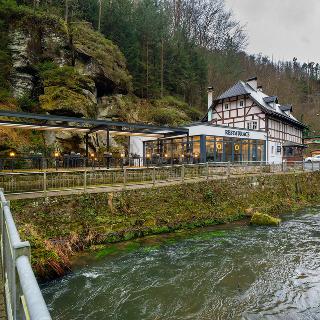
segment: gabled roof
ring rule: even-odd
[[[285,112],[290,110],[286,105],[286,109],[285,107],[278,104],[278,98],[275,96],[269,96],[264,93],[260,90],[256,90],[247,83],[242,81],[239,81],[233,86],[218,97],[213,101],[212,109],[221,101],[221,100],[241,95],[247,95],[266,113],[280,119],[285,120],[298,126],[305,128],[306,126],[300,122],[291,114]]]

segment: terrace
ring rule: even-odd
[[[81,153],[81,149],[68,153],[61,153],[58,149],[50,154],[37,153],[27,154],[18,154],[13,150],[9,151],[6,156],[0,157],[0,170],[27,170],[70,169],[82,167],[102,168],[132,166],[136,167],[140,167],[150,164],[155,155],[147,154],[143,157],[132,155],[128,149],[121,153],[116,155],[110,152],[110,138],[120,136],[130,137],[135,136],[146,136],[155,139],[160,139],[172,137],[185,137],[189,140],[189,130],[185,128],[164,127],[147,124],[81,118],[41,114],[18,112],[13,112],[4,110],[0,110],[0,127],[42,131],[70,131],[84,134],[85,151]],[[89,152],[89,137],[91,133],[106,132],[106,152],[98,154],[97,152]]]

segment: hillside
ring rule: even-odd
[[[267,94],[277,95],[282,103],[292,103],[296,117],[309,125],[311,133],[320,133],[320,123],[318,119],[320,112],[320,69],[317,63],[302,64],[297,61],[276,63],[263,56],[253,57],[243,53],[247,41],[244,29],[225,8],[223,0],[205,0],[191,7],[188,0],[163,0],[159,2],[151,0],[125,0],[100,2],[101,9],[96,1],[72,0],[67,7],[59,1],[41,2],[26,0],[0,0],[0,108],[4,109],[85,117],[116,119],[127,121],[140,121],[163,125],[179,125],[200,119],[206,113],[206,87],[212,85],[217,95],[237,81],[257,75]],[[77,149],[84,149],[82,136],[68,132],[59,134],[6,130],[0,130],[1,153],[13,148],[20,152],[48,152],[56,148],[68,152]],[[105,149],[103,139],[97,139],[93,136],[89,143],[91,150],[97,151]],[[121,148],[121,141],[112,141],[114,148]]]
[[[180,100],[172,97],[164,97],[160,99],[145,99],[135,96],[133,92],[132,77],[127,68],[127,63],[123,54],[113,42],[107,39],[93,29],[90,23],[83,21],[67,23],[58,16],[41,12],[34,13],[30,8],[23,6],[18,6],[12,3],[0,6],[0,21],[3,27],[1,35],[1,47],[0,57],[1,69],[6,71],[1,80],[0,101],[1,109],[24,111],[104,119],[109,118],[125,121],[141,121],[160,124],[178,125],[199,119],[201,113]],[[40,151],[58,149],[67,152],[84,148],[81,135],[68,132],[42,134],[38,132],[31,132],[12,130],[1,130],[0,139],[3,151],[13,148],[19,152]],[[97,139],[93,136],[89,144],[92,150],[97,151],[104,148],[104,142]],[[118,144],[113,140],[114,146]]]

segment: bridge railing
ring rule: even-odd
[[[30,246],[29,242],[21,240],[10,210],[10,204],[6,199],[2,190],[0,190],[0,196],[1,208],[0,212],[1,236],[1,258],[5,288],[5,295],[7,314],[9,320],[27,319],[34,320],[49,320],[51,318],[31,266],[30,259]]]
[[[0,185],[3,186],[7,194],[12,193],[42,192],[45,197],[49,191],[74,190],[86,191],[91,188],[114,186],[125,186],[131,184],[152,184],[174,181],[182,181],[190,179],[203,178],[213,178],[243,175],[266,173],[310,171],[320,170],[320,163],[314,163],[308,164],[301,162],[295,162],[275,164],[269,164],[258,162],[232,163],[228,162],[191,164],[139,167],[130,167],[106,169],[107,168],[95,169],[87,169],[87,168],[62,171],[26,172],[0,172]]]

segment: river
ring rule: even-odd
[[[76,319],[162,320],[199,319],[203,320],[232,319],[320,319],[320,207],[306,209],[298,213],[285,215],[281,227],[224,226],[217,228],[201,229],[169,235],[152,237],[110,247],[99,257],[93,256],[80,258],[73,272],[60,279],[49,282],[41,287],[53,318],[69,320]]]

